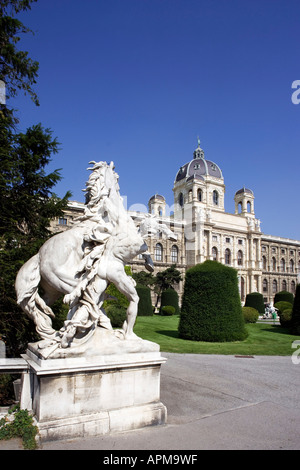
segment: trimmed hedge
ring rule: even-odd
[[[256,323],[259,317],[259,313],[255,308],[249,307],[244,307],[246,306],[242,307],[242,312],[244,317],[245,323]]]
[[[264,314],[265,312],[265,307],[264,303],[263,296],[261,293],[257,292],[255,292],[247,294],[245,302],[245,307],[251,307],[256,309],[259,313]]]
[[[278,311],[279,316],[284,310],[288,309],[292,309],[293,306],[292,303],[285,301],[280,301],[276,303],[275,302],[274,306]]]
[[[292,313],[291,326],[291,333],[295,335],[300,335],[300,284],[297,284],[295,296]]]
[[[178,330],[180,337],[191,340],[217,342],[234,341],[243,340],[247,337],[240,299],[238,285],[237,271],[216,261],[207,260],[203,263],[195,266],[187,270],[185,280],[180,319]]]
[[[174,314],[175,314],[175,307],[171,306],[166,306],[168,305],[161,307],[161,315],[170,316]]]
[[[281,301],[285,301],[290,303],[293,304],[294,300],[294,296],[292,293],[285,291],[281,291],[277,293],[276,292],[274,299],[274,304]]]
[[[292,326],[291,325],[292,315],[292,308],[288,309],[286,309],[281,313],[280,318],[280,322],[281,326],[288,327]]]
[[[140,285],[137,285],[136,288],[137,293],[139,297],[138,310],[138,315],[141,316],[149,316],[153,315],[153,310],[151,298],[151,292],[149,287]]]
[[[285,301],[280,301],[273,305],[278,311],[278,313],[280,321],[281,326],[286,327],[292,326],[291,325],[292,311],[293,305],[292,303]],[[290,314],[287,313],[288,309],[290,312]]]
[[[175,314],[179,314],[179,299],[178,294],[174,289],[170,288],[162,292],[161,296],[161,300],[160,313],[161,315],[162,309],[165,306],[173,306],[175,309]]]

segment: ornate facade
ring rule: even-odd
[[[255,215],[253,190],[244,187],[235,192],[235,214],[225,212],[225,185],[221,169],[217,164],[205,158],[204,152],[199,142],[191,160],[180,167],[176,175],[173,188],[174,196],[174,210],[172,214],[167,214],[167,206],[164,196],[156,194],[151,197],[148,203],[149,212],[154,214],[173,231],[177,234],[177,243],[172,242],[162,237],[149,237],[147,242],[155,267],[154,274],[176,264],[176,268],[184,275],[186,269],[208,259],[215,260],[235,268],[238,273],[241,299],[243,303],[248,293],[257,291],[263,294],[265,302],[273,302],[275,293],[282,290],[295,292],[300,266],[300,241],[263,234],[260,228],[260,221]],[[83,204],[71,200],[69,206],[63,218],[52,222],[52,229],[56,232],[68,228],[72,222],[83,210]],[[144,259],[136,259],[132,266],[132,273],[144,270]],[[131,216],[138,222],[139,212],[131,212]],[[183,281],[178,287],[178,292],[182,295]]]

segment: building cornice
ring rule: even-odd
[[[291,239],[282,237],[269,235],[265,234],[262,233],[261,240],[262,238],[262,241],[278,243],[283,243],[292,245],[296,245],[300,247],[300,241],[298,240]]]

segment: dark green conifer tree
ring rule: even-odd
[[[297,284],[294,302],[293,305],[292,315],[291,324],[291,333],[295,335],[300,335],[300,284]]]
[[[50,235],[49,226],[51,219],[62,215],[70,195],[69,191],[62,200],[53,193],[53,188],[61,178],[59,169],[47,174],[46,169],[52,158],[58,151],[58,143],[49,129],[44,129],[41,124],[33,125],[24,132],[18,132],[18,119],[15,111],[8,104],[11,99],[16,97],[19,90],[29,95],[35,104],[39,104],[33,86],[36,82],[39,63],[28,58],[28,52],[16,49],[21,33],[27,33],[31,31],[15,16],[20,12],[30,9],[34,0],[0,0],[0,80],[5,86],[5,100],[2,96],[0,107],[0,198],[1,202],[0,221],[0,336],[6,343],[7,355],[17,357],[24,349],[29,341],[35,338],[35,328],[16,304],[14,285],[16,274],[24,262],[37,252],[40,247]]]

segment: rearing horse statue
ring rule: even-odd
[[[119,191],[118,178],[113,162],[89,162],[94,165],[89,168],[92,172],[86,184],[87,197],[84,214],[78,218],[70,229],[55,235],[45,242],[37,254],[27,261],[17,274],[15,285],[18,303],[26,314],[34,321],[37,331],[41,338],[40,348],[51,346],[66,348],[73,342],[81,343],[87,341],[98,325],[103,328],[112,329],[110,322],[102,307],[105,297],[105,291],[110,282],[128,298],[127,318],[122,328],[122,338],[129,339],[137,336],[132,332],[136,319],[139,298],[136,291],[134,280],[125,273],[124,266],[132,261],[137,255],[142,254],[145,259],[147,269],[152,270],[153,264],[144,239],[151,233],[163,232],[170,238],[176,240],[174,233],[164,224],[160,224],[153,216],[146,214],[142,218],[139,230],[125,209]],[[64,326],[59,332],[53,328],[51,318],[55,316],[50,306],[63,294],[64,300],[70,307]],[[42,295],[38,291],[39,285],[42,289]]]

